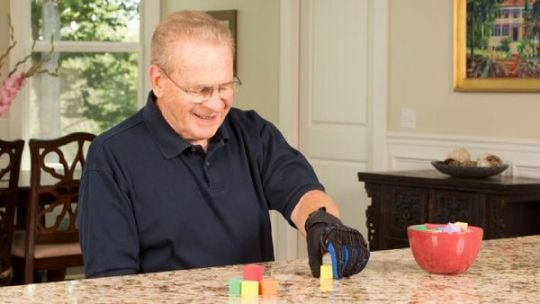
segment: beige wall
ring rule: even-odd
[[[9,1],[0,1],[0,54],[4,53],[9,44],[9,33],[7,19],[7,15],[9,11]],[[5,77],[9,71],[8,69],[9,63],[6,59],[3,66],[0,69],[0,83]]]
[[[279,112],[279,16],[280,9],[278,0],[190,0],[181,1],[173,0],[161,0],[161,13],[162,17],[173,11],[183,9],[210,10],[223,10],[234,9],[238,10],[238,32],[237,61],[238,74],[243,82],[240,92],[235,102],[235,106],[244,109],[254,109],[265,118],[277,124]]]
[[[524,93],[455,93],[452,88],[452,54],[453,0],[390,0],[388,131],[427,134],[461,135],[540,139],[540,94]],[[279,1],[255,0],[197,0],[185,1],[161,0],[162,15],[175,10],[188,8],[205,10],[228,9],[237,9],[239,16],[239,37],[238,62],[239,76],[245,81],[235,105],[243,109],[253,108],[270,120],[277,123],[279,110]],[[417,113],[416,129],[400,128],[400,112],[402,108],[415,108]],[[8,32],[5,17],[0,16],[0,50],[5,50],[8,42]],[[9,12],[9,1],[0,1],[0,12]],[[5,77],[7,65],[0,70]]]
[[[515,138],[540,139],[540,93],[462,93],[454,92],[452,86],[452,70],[453,0],[390,0],[389,67],[389,83],[388,132],[399,132],[454,135],[487,136]],[[404,129],[400,127],[400,112],[403,107],[417,109],[417,129]]]

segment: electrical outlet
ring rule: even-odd
[[[414,108],[402,108],[401,111],[401,126],[402,128],[415,129],[416,127],[416,109]]]

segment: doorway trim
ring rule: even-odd
[[[389,0],[369,0],[369,6],[371,19],[369,20],[370,32],[369,40],[371,47],[368,51],[370,59],[369,69],[370,81],[368,85],[369,111],[369,136],[371,144],[368,161],[370,170],[384,170],[386,166],[386,134],[388,86],[388,32]],[[299,101],[300,37],[300,0],[280,0],[280,42],[279,119],[279,128],[286,138],[291,146],[298,148],[299,142]],[[275,243],[276,259],[291,259],[298,258],[299,246],[306,246],[298,232],[290,227],[285,221],[276,219],[279,215],[274,213],[272,219],[273,225],[276,226],[274,237]]]

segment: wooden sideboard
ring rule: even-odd
[[[407,228],[410,225],[426,223],[444,223],[460,221],[484,228],[484,239],[489,239],[540,234],[540,179],[510,176],[499,176],[483,179],[466,179],[449,177],[435,170],[412,170],[408,171],[380,172],[358,172],[359,181],[364,182],[367,193],[372,200],[366,212],[367,218],[368,237],[371,250],[378,250],[408,247]]]

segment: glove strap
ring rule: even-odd
[[[307,233],[313,226],[322,223],[327,225],[336,224],[342,225],[342,222],[336,217],[331,214],[326,212],[326,207],[322,207],[317,210],[309,214],[308,218],[305,223],[305,229]]]

